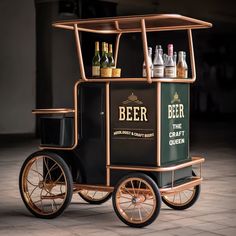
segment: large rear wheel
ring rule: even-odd
[[[170,195],[162,196],[162,201],[168,206],[173,209],[178,210],[184,210],[193,206],[198,199],[200,195],[200,189],[201,191],[200,185],[198,185],[191,188],[183,190],[183,191],[176,192],[175,194]],[[193,176],[196,176],[194,172],[193,171]]]
[[[58,216],[63,213],[66,208],[69,204],[71,200],[73,192],[73,182],[70,170],[64,160],[59,156],[57,154],[43,151],[39,151],[29,156],[25,161],[21,169],[19,179],[19,183],[20,193],[24,203],[30,212],[36,216],[42,218],[54,218]]]

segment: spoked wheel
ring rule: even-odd
[[[162,199],[165,204],[171,208],[177,210],[183,210],[189,208],[198,200],[200,193],[200,184],[189,189],[184,190],[180,192],[176,192],[176,194],[172,195],[162,196]],[[195,176],[195,175],[193,172],[193,176]]]
[[[63,159],[59,156],[53,153],[45,152],[37,152],[28,157],[21,168],[19,180],[19,184],[21,196],[26,206],[32,214],[38,217],[43,218],[53,218],[58,216],[63,213],[63,212],[70,202],[72,197],[73,189],[73,182],[71,174],[69,169],[67,165]]]
[[[108,192],[98,191],[85,190],[81,190],[79,193],[80,197],[87,202],[91,204],[101,204],[107,201],[111,198],[112,193]]]
[[[113,194],[113,206],[116,213],[120,220],[126,224],[133,227],[143,227],[148,225],[152,223],[157,217],[159,213],[161,205],[161,200],[160,193],[156,184],[150,177],[144,174],[136,173],[129,175],[120,180]]]

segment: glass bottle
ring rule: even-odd
[[[184,51],[180,51],[179,54],[179,58],[177,66],[177,77],[182,78],[187,78],[188,76],[188,69],[187,64],[185,59],[186,55]]]
[[[102,42],[102,56],[100,62],[101,69],[102,68],[107,68],[109,65],[109,61],[107,55],[107,44],[104,42]]]
[[[148,63],[150,67],[150,68],[151,77],[153,77],[153,70],[152,55],[152,48],[150,47],[148,47]],[[146,71],[146,66],[145,61],[144,59],[143,66],[143,77],[146,77],[147,76]]]
[[[153,63],[153,76],[156,77],[160,78],[164,77],[164,63],[162,55],[163,55],[163,51],[160,45],[157,45],[155,51],[155,55]]]
[[[112,44],[109,44],[109,50],[108,54],[109,66],[111,68],[115,68],[115,62],[113,56]]]
[[[168,44],[168,56],[165,66],[165,77],[169,78],[173,78],[176,77],[176,66],[173,59],[173,44]]]
[[[101,57],[100,59],[99,47],[99,43],[97,40],[95,43],[95,54],[92,60],[92,76],[95,77],[99,77],[100,75],[100,61]]]
[[[185,70],[185,78],[188,78],[188,66],[186,60],[186,53],[184,50],[183,55],[184,62]]]
[[[168,58],[168,56],[165,52],[163,55],[164,66],[165,66]]]

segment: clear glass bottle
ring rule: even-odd
[[[183,55],[185,70],[185,78],[188,78],[188,66],[186,60],[186,52],[184,51]]]
[[[148,63],[150,67],[151,77],[153,77],[153,70],[152,55],[152,48],[150,47],[148,47]],[[146,66],[145,61],[144,59],[143,66],[143,77],[146,77],[147,76],[146,71]]]
[[[165,66],[168,58],[168,56],[165,52],[163,55],[164,66]]]
[[[164,63],[162,55],[163,55],[163,51],[160,45],[157,45],[155,51],[155,55],[153,63],[153,77],[157,77],[160,78],[164,77]]]
[[[169,78],[173,78],[176,77],[176,66],[173,59],[173,44],[168,44],[168,56],[165,66],[165,77]]]
[[[107,55],[107,44],[106,42],[102,42],[102,56],[100,62],[100,67],[103,68],[107,68],[109,65],[109,61]]]
[[[109,44],[109,50],[108,54],[109,66],[111,68],[115,68],[115,62],[113,56],[112,44]]]
[[[100,61],[101,57],[100,59],[99,47],[99,43],[97,40],[95,43],[95,54],[92,60],[92,76],[95,77],[99,77],[100,75]]]
[[[178,63],[177,66],[177,77],[180,78],[186,78],[188,77],[188,73],[187,70],[188,72],[187,64],[185,60],[185,55],[184,57],[185,52],[183,51],[179,51],[178,57],[179,57]]]

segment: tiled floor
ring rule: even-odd
[[[105,236],[128,235],[146,235],[151,236],[184,235],[202,235],[206,236],[219,235],[236,236],[236,149],[232,141],[235,133],[228,127],[220,124],[217,130],[209,125],[204,128],[195,131],[194,142],[198,143],[192,146],[191,150],[192,154],[199,154],[206,157],[206,162],[203,167],[203,174],[205,179],[202,185],[202,190],[200,198],[196,204],[190,209],[183,211],[175,211],[170,209],[163,204],[162,209],[158,218],[154,223],[147,227],[142,229],[136,229],[127,227],[118,219],[113,210],[111,201],[99,206],[92,206],[87,204],[77,196],[74,196],[71,204],[62,216],[52,220],[44,220],[33,217],[26,209],[20,197],[18,189],[18,176],[23,160],[31,153],[37,149],[38,142],[34,140],[30,142],[24,143],[13,144],[0,148],[0,178],[1,182],[0,197],[0,235],[28,236],[43,235],[57,236],[78,235],[82,236],[87,235]],[[213,135],[210,137],[207,135],[210,131]]]

